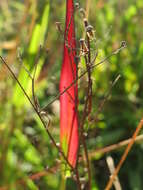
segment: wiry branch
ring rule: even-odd
[[[7,68],[17,83],[21,89],[31,105],[35,111],[43,125],[46,130],[49,137],[52,143],[57,149],[66,162],[74,172],[74,168],[73,167],[69,162],[67,158],[61,149],[56,143],[53,137],[49,131],[47,123],[46,124],[42,117],[39,111],[40,110],[37,110],[36,106],[35,106],[30,98],[26,92],[18,79],[7,63],[3,57],[1,55],[0,58],[2,62]]]
[[[98,121],[98,117],[99,113],[101,113],[102,110],[110,95],[113,88],[121,77],[121,75],[119,74],[112,83],[107,93],[106,93],[104,98],[101,102],[98,107],[98,109],[93,119],[90,118],[90,122],[95,122],[93,121],[97,122]]]
[[[97,149],[93,151],[89,152],[89,156],[91,160],[93,158],[98,154],[103,154],[108,153],[112,151],[114,151],[123,147],[126,146],[131,142],[132,138],[131,138],[124,140],[118,143],[107,146],[99,149]],[[138,142],[143,141],[143,135],[140,135],[136,137],[135,142]]]
[[[34,104],[37,110],[40,111],[40,107],[38,99],[35,94],[35,78],[38,64],[39,58],[40,60],[41,50],[42,50],[41,47],[40,48],[37,55],[34,65],[34,72],[32,78],[32,93]]]
[[[130,142],[124,152],[115,170],[113,174],[109,180],[105,188],[105,190],[110,190],[114,181],[120,170],[122,166],[128,155],[128,154],[132,147],[134,143],[136,138],[143,126],[143,118],[142,118],[139,123],[132,137]]]
[[[87,72],[88,80],[88,85],[87,90],[85,103],[84,105],[83,116],[81,120],[80,127],[80,139],[83,146],[86,160],[88,176],[88,189],[91,190],[91,170],[90,163],[88,155],[87,144],[86,146],[86,141],[84,133],[84,124],[86,119],[90,113],[91,112],[92,100],[92,87],[91,72],[91,68],[90,70],[91,64],[91,59],[90,44],[90,40],[88,35],[86,35],[87,39],[87,49],[88,47],[87,56],[86,54],[84,55]]]
[[[111,174],[111,176],[109,177],[111,177],[115,170],[114,161],[112,157],[111,156],[107,156],[106,160],[109,170]],[[120,182],[118,176],[116,176],[116,178],[114,182],[113,182],[115,189],[116,190],[122,190]]]
[[[94,57],[90,64],[90,68],[89,66],[80,76],[76,77],[74,81],[62,92],[58,94],[57,95],[47,106],[42,109],[39,109],[38,101],[35,95],[34,84],[35,76],[37,65],[36,63],[34,74],[33,77],[30,76],[31,79],[32,77],[32,91],[33,97],[33,101],[31,99],[28,95],[20,82],[10,67],[2,56],[0,56],[0,58],[2,62],[6,67],[9,71],[19,86],[23,92],[25,96],[28,100],[31,105],[35,111],[43,125],[46,130],[48,135],[52,142],[52,143],[57,149],[66,162],[70,167],[72,171],[76,173],[78,176],[78,170],[73,168],[72,166],[69,162],[67,158],[61,149],[56,143],[53,137],[49,131],[48,126],[49,126],[49,122],[48,124],[44,121],[41,113],[47,109],[50,104],[51,104],[69,89],[80,79],[86,74],[92,71],[92,70],[106,61],[111,57],[115,55],[122,50],[126,46],[121,46],[121,47],[114,51],[109,55],[99,62],[100,63],[94,64],[97,55]],[[88,158],[88,153],[89,152],[85,151],[85,153],[87,157]],[[83,140],[85,147],[86,145],[86,144],[84,140]],[[87,163],[89,163],[89,159],[86,160],[88,161]],[[89,164],[88,165],[88,167],[90,167]],[[34,101],[34,103],[32,102]],[[86,150],[88,149],[84,149]]]
[[[41,179],[43,177],[48,175],[49,174],[56,174],[57,168],[58,170],[59,165],[56,164],[54,167],[47,168],[42,171],[35,173],[27,177],[24,178],[26,179],[20,179],[15,182],[14,185],[19,184],[25,184],[28,178],[29,179],[30,179],[34,181],[35,180]],[[0,187],[0,190],[9,190],[9,189],[8,185],[4,185],[6,186]]]
[[[97,56],[96,54],[95,56],[91,62],[91,67],[90,67],[84,71],[83,72],[82,74],[77,77],[76,78],[67,88],[60,93],[59,93],[55,96],[56,97],[52,99],[46,106],[41,109],[42,110],[47,110],[49,106],[57,100],[62,95],[69,89],[80,79],[89,71],[87,70],[91,70],[94,69],[99,66],[105,62],[110,58],[118,53],[125,48],[125,46],[121,46],[121,47],[112,52],[111,54],[104,58],[99,62],[95,64],[94,63]]]

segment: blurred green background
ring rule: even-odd
[[[111,94],[101,113],[98,114],[99,121],[95,123],[86,121],[84,129],[88,131],[87,144],[89,151],[93,151],[97,149],[120,141],[131,137],[137,125],[143,114],[143,29],[143,0],[90,0],[89,23],[94,27],[97,45],[91,43],[93,55],[99,50],[98,61],[102,60],[105,57],[120,46],[121,41],[125,40],[127,44],[127,48],[111,58],[100,66],[94,69],[92,74],[93,84],[93,101],[91,117],[95,117],[98,107],[109,89],[112,82],[119,73],[122,76],[112,90]],[[37,57],[40,46],[42,46],[42,51],[38,63],[35,86],[36,94],[42,107],[52,100],[59,91],[59,81],[62,58],[63,38],[62,34],[58,31],[55,23],[60,21],[62,30],[64,30],[65,14],[65,0],[2,0],[0,3],[0,53],[7,61],[23,85],[27,93],[31,96],[31,80],[24,68],[23,69],[22,62],[32,75],[34,63]],[[38,172],[44,171],[45,167],[51,167],[55,166],[56,160],[59,156],[57,150],[53,147],[45,130],[30,105],[4,65],[1,62],[0,67],[0,188],[5,186],[10,190],[43,190],[47,189],[54,190],[59,190],[61,178],[59,168],[54,169],[54,173],[50,172],[45,176],[31,181],[28,176]],[[143,184],[143,145],[141,142],[134,145],[128,157],[119,174],[119,178],[123,190],[142,190]],[[92,177],[92,190],[103,190],[109,178],[109,171],[106,162],[107,154],[99,154],[91,159]],[[59,142],[59,102],[57,99],[48,109],[48,117],[51,119],[50,130],[56,142]],[[79,82],[79,116],[82,116],[84,104],[84,99],[87,82],[84,76]],[[81,38],[84,32],[83,19],[79,10],[76,10],[76,25],[77,41]],[[123,152],[123,148],[109,153],[117,164]],[[68,190],[76,188],[73,179],[68,184]],[[79,1],[80,7],[86,9],[87,1]],[[85,174],[85,181],[87,177],[81,166],[80,170],[81,176]],[[84,63],[80,63],[80,73],[84,67]],[[18,180],[23,180],[24,182]]]

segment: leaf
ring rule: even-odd
[[[38,52],[39,47],[44,44],[44,42],[46,35],[48,25],[49,11],[49,7],[50,9],[49,2],[45,7],[42,17],[41,22],[36,24],[34,29],[33,32],[28,51],[28,55],[27,56],[23,61],[23,62],[26,67],[30,72],[32,74],[34,62],[36,57],[36,55]],[[32,94],[31,85],[32,82],[30,78],[24,69],[23,68],[20,72],[19,76],[18,78],[28,95],[30,95]],[[25,101],[25,98],[23,94],[19,88],[18,84],[15,85],[13,100],[14,105],[15,105],[18,107],[20,107],[27,103],[27,101]],[[41,57],[38,64],[37,69],[37,77],[41,70],[44,61],[43,57]]]
[[[60,136],[61,146],[65,154],[68,158],[68,160],[72,165],[74,168],[76,164],[78,145],[78,117],[76,108],[77,106],[77,94],[78,90],[77,87],[77,83],[74,85],[63,94],[60,97]],[[75,50],[72,50],[76,48],[75,35],[74,14],[74,6],[73,1],[67,1],[66,25],[65,31],[64,42],[64,54],[61,72],[60,85],[60,92],[62,92],[75,80],[77,71],[76,68],[76,64],[74,58],[76,54]]]

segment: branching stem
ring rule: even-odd
[[[35,106],[26,92],[18,79],[14,73],[6,62],[4,58],[1,56],[0,57],[1,61],[2,61],[9,71],[13,77],[16,81],[19,86],[28,100],[38,116],[44,127],[45,128],[48,135],[51,140],[52,144],[56,147],[59,152],[64,159],[73,171],[74,171],[74,168],[73,167],[69,162],[67,158],[61,149],[56,143],[54,139],[49,131],[48,127],[44,120],[43,120],[41,115],[40,113]]]

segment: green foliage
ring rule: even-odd
[[[109,89],[113,81],[119,73],[122,77],[113,88],[111,94],[102,111],[98,116],[99,122],[86,121],[84,128],[88,133],[87,140],[87,144],[89,151],[116,143],[131,136],[143,114],[143,34],[142,26],[143,10],[143,0],[120,1],[110,0],[106,1],[98,0],[91,0],[89,16],[89,22],[95,28],[96,46],[92,41],[91,45],[93,57],[98,48],[98,57],[96,63],[100,62],[103,58],[107,56],[114,50],[119,47],[124,39],[127,43],[127,48],[117,54],[101,65],[95,68],[92,73],[93,87],[93,98],[91,118],[95,118],[99,106],[105,95]],[[62,29],[64,29],[65,7],[65,1],[53,1],[41,0],[35,1],[31,0],[28,6],[25,1],[11,0],[6,1],[4,0],[0,2],[0,55],[7,57],[8,62],[29,95],[32,97],[31,88],[31,80],[24,68],[20,66],[20,61],[22,61],[32,76],[34,71],[34,64],[37,58],[40,45],[43,47],[38,63],[35,84],[35,91],[40,103],[41,107],[44,106],[55,97],[59,90],[59,81],[62,58],[63,36],[56,29],[55,22],[60,21]],[[32,181],[29,177],[32,174],[43,171],[47,167],[53,167],[56,163],[56,158],[59,158],[59,154],[51,143],[46,131],[30,106],[24,95],[8,72],[4,68],[0,63],[0,186],[7,186],[9,190],[19,190],[27,189],[32,190],[43,189],[58,190],[61,182],[60,172],[57,168],[56,174],[51,173]],[[142,190],[143,183],[142,179],[143,165],[142,167],[143,153],[143,148],[142,143],[138,143],[131,151],[119,174],[119,178],[123,189],[130,190]],[[91,159],[92,177],[92,182],[93,190],[104,189],[106,183],[109,177],[108,167],[105,161],[107,155],[99,154]],[[56,142],[59,142],[59,103],[57,99],[53,104],[49,106],[47,112],[51,122],[49,128]],[[82,117],[87,83],[87,79],[85,75],[79,82],[79,116]],[[82,37],[84,32],[83,24],[83,20],[78,10],[76,12],[77,35],[78,39]],[[117,165],[124,149],[120,149],[110,153]],[[68,189],[76,189],[76,183],[70,178],[67,183]],[[81,59],[79,74],[85,69],[84,59]],[[79,169],[80,173],[84,173],[84,167],[81,165]],[[86,1],[81,1],[81,6],[85,7]],[[22,21],[26,12],[26,18],[23,24]],[[43,50],[48,48],[48,54]],[[20,180],[25,180],[22,184]],[[19,55],[21,60],[18,59]]]

